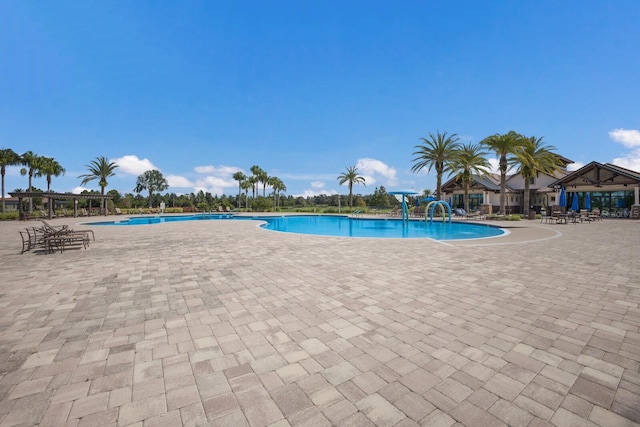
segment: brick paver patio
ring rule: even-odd
[[[516,228],[505,238],[447,244],[425,240],[332,238],[285,234],[258,229],[254,221],[196,221],[133,227],[93,227],[97,238],[88,248],[47,255],[30,252],[20,255],[19,229],[36,223],[3,222],[0,230],[0,427],[17,426],[379,426],[628,426],[640,424],[640,221],[612,219],[590,224],[541,225],[536,222],[504,223]],[[77,226],[76,219],[53,220]]]

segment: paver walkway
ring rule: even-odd
[[[509,224],[517,227],[508,238],[447,244],[424,240],[336,238],[285,234],[258,229],[253,221],[196,221],[133,227],[95,227],[96,239],[89,248],[48,255],[20,252],[19,222],[0,222],[0,426],[289,426],[631,426],[640,422],[640,222],[613,219],[591,224],[541,226],[533,221]],[[74,225],[74,219],[53,220]]]

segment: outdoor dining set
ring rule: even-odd
[[[95,236],[93,230],[88,229],[84,230],[76,230],[72,229],[67,225],[51,225],[46,220],[40,219],[43,225],[40,227],[28,227],[23,231],[19,231],[22,239],[22,247],[21,254],[25,252],[40,248],[47,254],[52,253],[58,250],[62,252],[71,247],[82,247],[85,249],[89,246],[90,238],[95,242]]]
[[[581,223],[585,222],[590,223],[590,222],[602,220],[602,218],[599,212],[589,212],[585,210],[581,210],[580,212],[576,212],[571,210],[565,213],[558,211],[552,212],[551,215],[543,215],[541,218],[541,223],[564,224],[574,224]]]

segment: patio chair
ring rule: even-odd
[[[31,238],[30,234],[26,228],[26,231],[19,231],[22,241],[22,247],[21,254],[28,251],[32,249],[31,242]]]
[[[48,218],[49,217],[49,213],[43,209],[40,209],[39,211],[40,217],[44,218]],[[52,217],[54,218],[57,216],[54,214],[52,214]]]
[[[581,209],[579,215],[581,223],[582,222],[589,222],[589,223],[593,221],[592,217],[591,217],[589,212],[585,209]]]
[[[58,225],[54,226],[49,224],[46,220],[40,219],[40,221],[44,224],[44,228],[47,232],[56,234],[75,233],[83,233],[87,234],[90,233],[94,242],[95,240],[95,234],[93,230],[89,229],[78,230],[76,229],[71,229],[66,225]]]
[[[89,244],[89,238],[87,232],[71,231],[61,233],[49,234],[44,237],[45,249],[45,253],[53,253],[58,248],[60,252],[64,252],[68,245],[81,244],[86,249]]]

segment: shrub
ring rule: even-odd
[[[0,220],[18,220],[18,211],[10,211],[12,212],[7,212],[3,214],[1,212],[0,215]]]
[[[170,208],[165,208],[164,212],[167,213],[183,213],[183,208],[181,207],[172,207]]]

